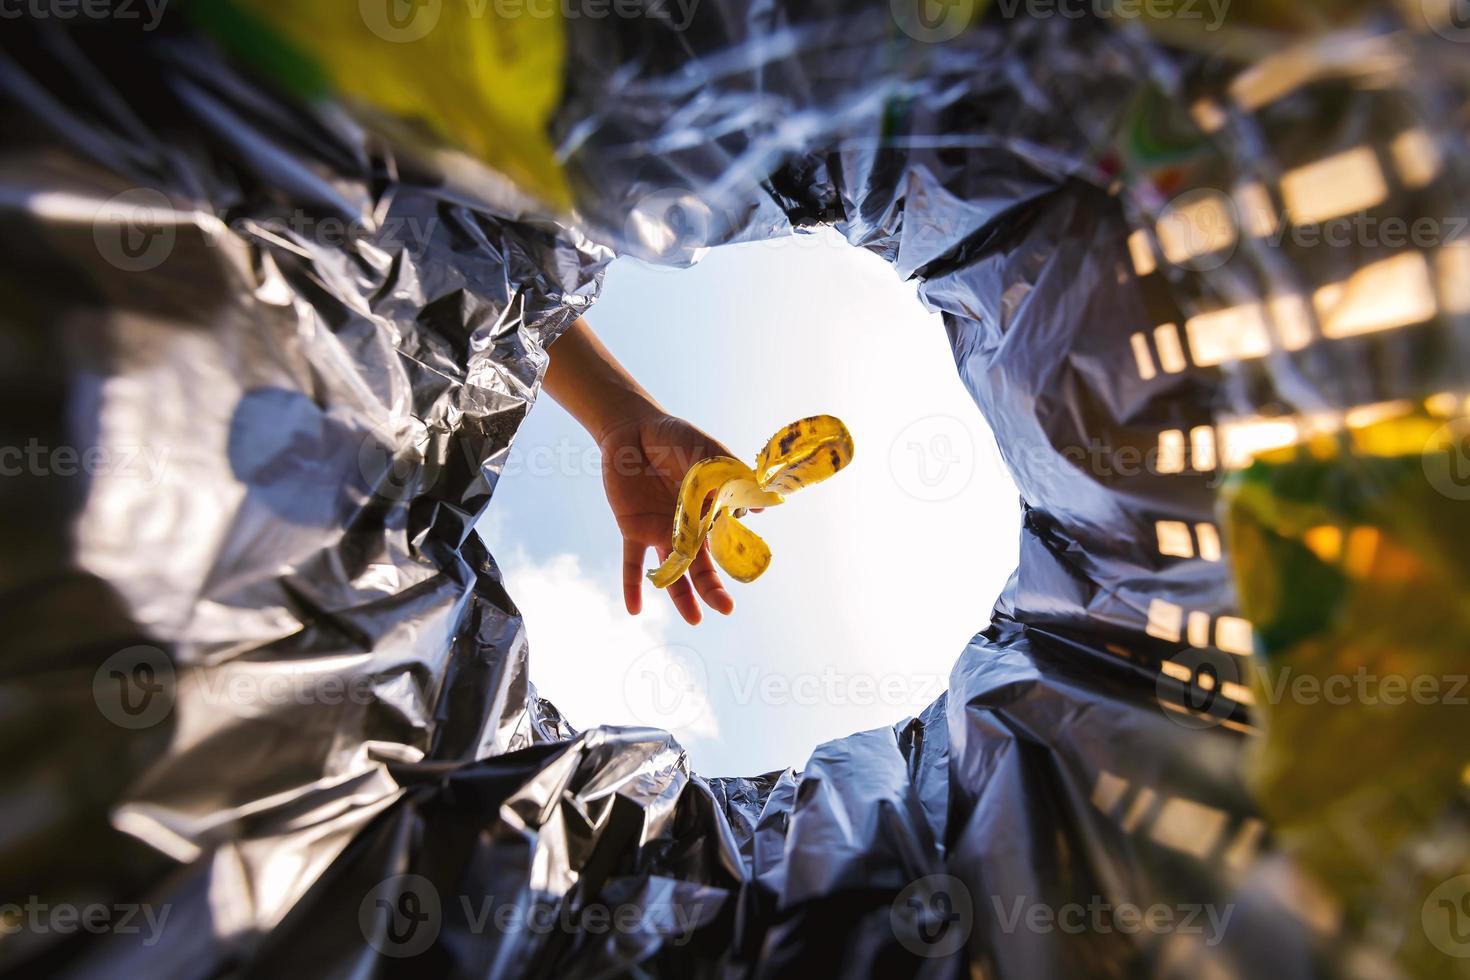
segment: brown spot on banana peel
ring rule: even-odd
[[[779,451],[783,456],[789,453],[792,445],[799,435],[798,431],[794,429],[788,431],[786,435],[782,437],[779,443]]]
[[[810,417],[794,423],[770,440],[758,456],[756,470],[757,479],[763,489],[779,490],[783,486],[812,485],[838,472],[851,460],[853,452],[852,439],[845,426],[836,417],[823,415]],[[792,475],[800,478],[791,481]]]

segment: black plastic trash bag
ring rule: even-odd
[[[0,227],[4,384],[5,811],[2,967],[86,975],[404,975],[1447,976],[1466,972],[1465,710],[1455,701],[1465,650],[1467,322],[1465,35],[1437,8],[1243,9],[1086,6],[847,4],[636,4],[509,15],[446,0],[382,10],[363,4],[194,3],[150,25],[114,6],[70,19],[40,7],[4,27]],[[702,779],[666,732],[569,725],[527,682],[525,627],[475,529],[558,333],[591,305],[614,253],[687,264],[708,247],[822,223],[888,259],[944,317],[960,374],[996,434],[1025,506],[1020,568],[953,668],[948,692],[917,718],[818,746],[801,772]]]

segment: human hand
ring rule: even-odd
[[[625,604],[631,615],[641,612],[646,548],[654,546],[662,562],[671,552],[674,515],[679,491],[686,470],[699,460],[718,455],[734,456],[728,448],[688,422],[657,410],[611,425],[597,441],[602,454],[602,472],[607,499],[623,537],[623,580]],[[666,590],[684,620],[695,626],[703,619],[697,595],[711,608],[728,616],[735,606],[716,569],[705,543],[687,573]]]

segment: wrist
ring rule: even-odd
[[[644,391],[626,390],[608,394],[599,400],[589,418],[580,420],[597,445],[601,448],[611,435],[617,432],[666,415],[665,410]]]
[[[665,414],[663,410],[599,341],[585,320],[579,318],[550,348],[550,362],[545,377],[545,390],[567,410],[601,447],[611,432],[630,424]]]

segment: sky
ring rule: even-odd
[[[532,682],[580,730],[600,724],[651,725],[678,735],[694,770],[705,775],[750,775],[802,764],[820,742],[895,723],[919,712],[946,689],[950,668],[972,635],[987,626],[994,601],[1017,562],[1019,495],[1002,465],[993,435],[959,380],[940,318],[926,310],[886,262],[827,232],[712,249],[692,269],[664,269],[621,258],[609,268],[602,297],[587,317],[604,342],[666,409],[709,431],[747,461],[787,422],[823,412],[843,419],[855,439],[854,460],[836,476],[746,520],[773,550],[772,566],[752,584],[727,582],[737,607],[729,618],[707,611],[700,627],[686,626],[666,598],[645,584],[645,612],[631,618],[621,604],[620,539],[603,495],[597,452],[590,438],[548,395],[540,398],[518,434],[482,529],[527,624]]]

